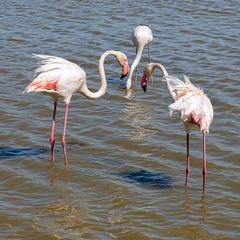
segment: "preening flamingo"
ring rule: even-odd
[[[110,50],[103,53],[100,58],[99,63],[99,71],[100,75],[101,85],[100,89],[96,92],[92,92],[88,89],[86,81],[86,74],[84,70],[76,64],[66,60],[62,58],[46,55],[34,55],[40,59],[40,65],[35,71],[37,76],[26,88],[24,92],[42,92],[48,94],[52,96],[54,100],[54,106],[52,124],[52,128],[50,137],[51,151],[51,157],[52,161],[55,161],[54,150],[55,139],[54,135],[55,129],[55,120],[56,114],[57,104],[59,97],[63,98],[66,105],[65,108],[64,126],[62,138],[62,143],[64,154],[64,161],[67,166],[66,139],[65,140],[66,133],[67,120],[69,104],[73,93],[78,92],[88,98],[93,99],[99,98],[105,94],[107,86],[104,67],[104,62],[105,58],[109,55],[114,55],[119,64],[122,66],[122,78],[127,75],[129,69],[127,56],[121,52],[117,51]]]
[[[131,88],[132,80],[133,73],[136,68],[136,75],[137,73],[137,66],[141,58],[143,50],[145,46],[147,47],[148,51],[149,62],[151,62],[150,49],[150,43],[152,42],[153,38],[152,32],[150,28],[146,26],[137,26],[134,30],[132,34],[132,40],[136,48],[136,56],[131,66],[130,71],[126,84],[126,89],[128,90]]]
[[[169,76],[164,66],[158,63],[150,63],[145,67],[141,83],[143,89],[146,93],[147,82],[153,73],[155,68],[159,68],[162,72],[166,81],[169,93],[174,102],[169,105],[170,117],[174,111],[178,112],[180,117],[184,124],[186,132],[187,146],[187,160],[186,179],[185,186],[189,185],[188,184],[188,177],[190,173],[190,166],[189,143],[189,137],[191,128],[195,125],[199,126],[199,127],[203,134],[203,186],[205,189],[206,175],[206,135],[209,131],[210,125],[213,119],[213,110],[212,105],[209,98],[204,94],[203,90],[196,87],[191,83],[188,77],[184,76],[184,82],[174,77]]]

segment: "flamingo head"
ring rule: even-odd
[[[118,51],[116,55],[116,58],[118,62],[122,67],[122,72],[121,79],[122,79],[127,75],[129,71],[129,67],[128,60],[127,56],[123,53],[119,51]]]
[[[142,78],[141,82],[141,86],[142,86],[144,92],[146,92],[147,88],[147,83],[151,76],[153,72],[153,66],[151,64],[147,64],[144,69]]]

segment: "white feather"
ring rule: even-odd
[[[190,121],[191,122],[193,118],[200,125],[200,129],[205,132],[208,132],[211,123],[213,118],[213,111],[211,103],[208,97],[204,94],[203,90],[195,87],[187,76],[184,76],[184,82],[176,78],[171,76],[164,77],[167,82],[170,95],[174,97],[175,102],[169,105],[169,113],[171,117],[174,112],[179,112],[181,120],[184,122]]]

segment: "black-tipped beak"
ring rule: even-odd
[[[147,89],[147,85],[142,85],[142,88],[145,93]]]
[[[141,85],[144,92],[146,92],[147,88],[147,84],[148,78],[146,75],[145,71],[144,71],[141,82]]]
[[[120,78],[121,79],[125,78],[127,75],[128,74],[122,74]]]

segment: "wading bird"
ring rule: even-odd
[[[203,188],[205,188],[206,178],[206,135],[209,131],[210,125],[213,119],[213,110],[212,105],[208,97],[204,94],[203,90],[196,87],[191,83],[188,77],[184,76],[184,82],[174,77],[168,75],[167,71],[161,64],[157,63],[150,63],[145,67],[141,83],[144,92],[146,92],[147,82],[153,73],[155,68],[159,68],[162,72],[166,81],[169,93],[174,102],[169,105],[170,117],[174,111],[178,112],[180,117],[184,124],[186,132],[187,148],[187,162],[186,177],[185,186],[188,186],[188,177],[190,173],[190,166],[189,143],[189,137],[191,128],[195,125],[199,126],[199,127],[203,134],[203,172],[202,170],[203,178]]]
[[[133,73],[136,68],[136,75],[137,73],[137,66],[141,58],[142,53],[145,46],[147,47],[148,51],[149,62],[151,62],[150,49],[150,43],[152,42],[153,38],[152,32],[150,28],[146,26],[137,26],[134,30],[132,34],[132,40],[136,48],[136,56],[131,66],[130,71],[126,84],[126,88],[127,90],[131,89],[132,79]]]
[[[51,157],[52,161],[55,161],[54,152],[55,136],[54,138],[55,126],[55,120],[56,114],[57,104],[59,97],[63,98],[66,105],[65,107],[64,126],[62,138],[62,144],[64,153],[64,157],[65,165],[67,165],[66,142],[65,138],[66,134],[67,119],[68,113],[69,104],[73,93],[78,92],[88,98],[93,99],[99,98],[105,94],[107,86],[107,83],[105,75],[104,64],[105,58],[109,55],[114,55],[119,64],[122,66],[122,78],[127,75],[129,69],[127,56],[121,52],[117,51],[110,50],[103,53],[100,58],[99,63],[99,71],[100,75],[101,85],[100,89],[96,92],[92,92],[88,89],[86,81],[86,74],[84,70],[76,64],[62,58],[46,55],[34,55],[40,59],[40,66],[35,70],[35,74],[37,74],[37,76],[26,88],[24,92],[42,92],[48,94],[52,96],[54,100],[54,108],[53,113],[52,126],[50,138],[51,150]]]

